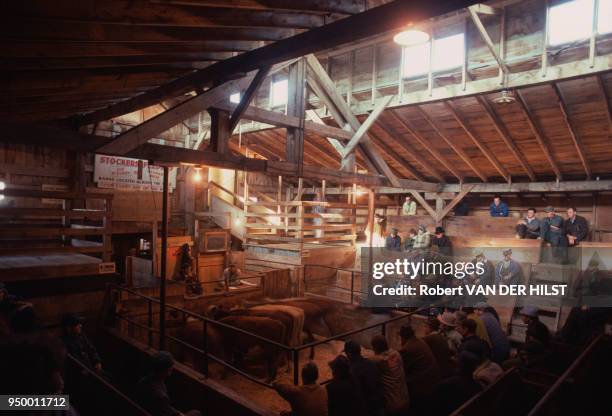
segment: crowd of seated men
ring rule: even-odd
[[[509,341],[500,324],[496,311],[486,303],[479,303],[473,308],[463,308],[459,310],[447,310],[435,316],[430,316],[425,322],[425,335],[419,338],[411,325],[403,325],[398,333],[402,343],[398,351],[390,348],[386,338],[381,335],[374,336],[369,344],[374,354],[363,356],[361,344],[351,340],[346,342],[343,353],[329,363],[333,376],[332,380],[324,385],[318,384],[318,369],[315,363],[309,362],[302,369],[302,385],[296,386],[286,383],[275,383],[275,389],[291,406],[291,414],[299,416],[342,415],[371,416],[416,415],[420,414],[447,415],[484,388],[498,380],[507,368],[518,366],[528,368],[536,368],[545,361],[551,337],[548,328],[538,319],[538,308],[525,306],[520,313],[527,327],[526,343],[512,354]]]

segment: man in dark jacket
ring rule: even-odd
[[[333,377],[331,382],[326,385],[328,400],[328,416],[342,416],[346,415],[357,416],[367,416],[367,411],[359,384],[350,374],[350,363],[347,357],[339,354],[333,361],[329,362]]]
[[[531,306],[526,306],[521,309],[520,314],[522,321],[527,325],[526,338],[525,342],[536,341],[540,343],[544,346],[548,346],[551,336],[548,327],[540,321],[538,308]]]
[[[441,381],[440,372],[436,359],[427,343],[421,339],[416,337],[414,330],[411,325],[405,325],[400,328],[401,347],[399,351],[402,357],[406,381],[411,399],[411,409],[419,413],[428,408],[433,394]]]
[[[385,247],[388,250],[400,251],[401,249],[401,238],[398,233],[398,229],[394,227],[392,227],[390,235],[386,236]]]
[[[461,333],[463,337],[461,345],[459,349],[461,351],[468,351],[483,359],[490,357],[490,348],[487,342],[476,335],[477,323],[471,319],[466,319],[460,322],[457,329]]]
[[[435,232],[434,238],[432,240],[432,247],[437,247],[438,251],[441,255],[448,256],[452,256],[452,244],[449,238],[445,235],[445,231],[443,227],[436,227]]]
[[[62,340],[68,354],[72,355],[76,359],[83,364],[99,373],[102,373],[102,366],[100,357],[95,347],[83,333],[83,327],[84,319],[76,314],[66,314],[62,320]]]
[[[473,375],[474,371],[479,363],[479,357],[468,351],[464,351],[459,354],[458,361],[458,370],[456,375],[447,379],[441,383],[439,391],[439,397],[444,399],[438,401],[437,404],[439,414],[448,415],[458,408],[462,404],[482,390],[482,388],[478,382],[474,380]]]
[[[571,207],[567,209],[567,215],[568,217],[565,229],[569,247],[570,246],[575,246],[579,244],[579,242],[583,241],[587,238],[589,230],[588,223],[584,217],[577,215],[577,211],[575,207]]]
[[[546,217],[541,221],[540,234],[539,240],[540,239],[550,243],[553,248],[553,255],[558,258],[565,258],[566,255],[567,239],[565,235],[565,230],[563,218],[556,214],[554,207],[550,206],[545,207]]]
[[[139,403],[153,416],[201,416],[200,411],[194,410],[184,413],[173,407],[170,400],[165,382],[172,372],[174,365],[174,360],[171,354],[165,351],[159,351],[151,358],[151,369],[148,375],[144,377],[138,382],[137,391]]]
[[[451,376],[455,370],[455,364],[453,360],[452,353],[449,347],[446,339],[440,332],[440,323],[435,317],[429,317],[425,323],[424,327],[426,335],[423,339],[427,344],[435,357],[440,373],[442,379],[445,379]]]
[[[526,216],[517,222],[516,229],[517,237],[521,239],[537,239],[540,235],[540,220],[535,216],[536,212],[536,208],[528,208]]]
[[[495,195],[493,201],[490,206],[490,213],[491,217],[508,217],[509,212],[508,211],[508,207],[506,203],[501,201],[501,196],[499,195]]]
[[[362,357],[361,352],[361,347],[356,341],[347,341],[344,347],[344,351],[348,358],[350,363],[350,371],[353,378],[357,381],[360,390],[364,396],[368,415],[373,416],[380,416],[384,415],[385,402],[380,370],[375,362]]]

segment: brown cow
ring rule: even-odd
[[[263,355],[266,362],[267,374],[266,382],[270,382],[275,379],[279,362],[280,347],[271,344],[235,330],[211,323],[209,323],[207,333],[209,352],[221,359],[239,368],[243,367],[244,356],[252,349],[258,347],[263,351]],[[267,317],[253,316],[228,316],[218,320],[218,322],[244,330],[276,342],[282,344],[286,337],[286,329],[282,322]],[[182,330],[182,340],[203,350],[203,323],[199,322],[188,322]],[[194,361],[192,351],[186,350],[185,358],[199,369],[200,354]]]

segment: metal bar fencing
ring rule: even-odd
[[[253,338],[265,345],[274,347],[285,353],[291,358],[293,370],[293,383],[297,386],[299,382],[300,352],[329,342],[343,339],[379,327],[381,335],[386,335],[387,325],[402,320],[408,320],[414,315],[430,308],[425,307],[370,325],[341,333],[321,340],[315,341],[298,346],[288,346],[249,331],[217,321],[197,313],[171,304],[166,304],[166,313],[181,314],[185,323],[190,318],[201,322],[203,331],[202,348],[166,333],[164,341],[169,340],[201,355],[202,359],[202,372],[205,377],[209,377],[209,364],[211,360],[253,382],[267,388],[273,388],[271,383],[264,382],[223,359],[212,354],[209,350],[210,343],[208,330],[211,325]],[[116,285],[109,285],[108,290],[115,296],[109,297],[118,303],[122,293],[127,293],[147,303],[146,310],[147,319],[145,324],[134,319],[136,316],[129,316],[117,311],[114,305],[111,309],[114,318],[124,321],[146,331],[148,346],[153,347],[154,334],[161,336],[159,329],[153,326],[155,313],[154,306],[160,303],[158,299],[143,294],[134,289]],[[143,317],[142,313],[136,317]]]

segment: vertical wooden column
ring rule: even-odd
[[[165,319],[166,301],[167,257],[168,235],[169,199],[169,170],[168,166],[163,166],[163,190],[162,213],[162,224],[161,247],[161,267],[160,290],[160,305],[159,328],[160,333],[159,346],[159,350],[165,350],[165,334],[166,324]]]
[[[103,245],[104,251],[102,255],[102,260],[105,262],[110,262],[112,254],[112,198],[108,198],[104,201],[105,205],[105,214],[103,222],[104,231],[103,238]]]
[[[369,189],[368,194],[368,220],[367,224],[368,230],[368,247],[372,247],[373,240],[374,222],[375,200],[375,193],[373,189]]]
[[[228,152],[230,133],[230,113],[227,111],[216,109],[208,109],[211,119],[211,136],[210,147],[212,151],[224,154]]]
[[[288,162],[297,163],[300,167],[303,163],[304,141],[305,100],[306,61],[301,59],[289,66],[288,92],[287,115],[300,118],[300,127],[287,128],[286,141],[286,159]]]

